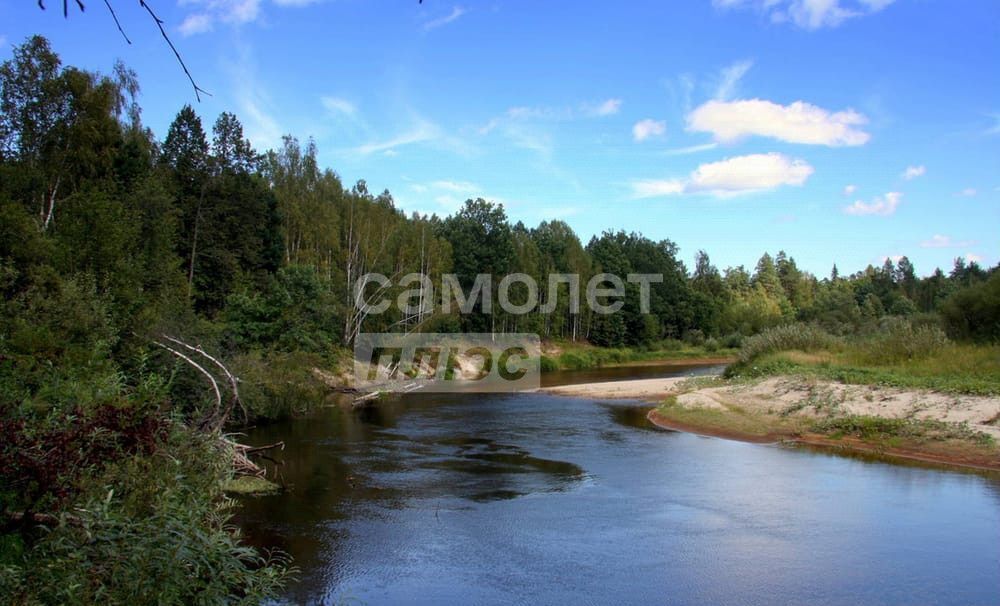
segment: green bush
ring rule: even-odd
[[[284,556],[265,557],[240,543],[240,535],[227,524],[232,503],[223,497],[220,484],[230,473],[232,453],[220,448],[217,437],[201,435],[176,423],[166,440],[160,443],[156,452],[125,457],[89,474],[87,488],[61,516],[62,523],[43,531],[37,527],[4,537],[8,547],[0,557],[0,594],[15,604],[179,604],[253,604],[274,596],[289,572]]]
[[[329,390],[312,374],[311,368],[330,369],[331,364],[320,355],[301,352],[288,353],[282,352],[272,352],[266,355],[252,353],[240,356],[232,361],[233,371],[241,380],[240,386],[241,398],[247,408],[249,420],[273,420],[289,418],[306,412],[322,401]],[[237,413],[235,420],[244,421]]]
[[[840,344],[839,340],[822,329],[812,325],[802,324],[789,324],[767,329],[754,336],[744,339],[738,357],[739,362],[745,364],[760,356],[770,353],[795,350],[804,351],[814,351],[835,348]]]
[[[881,329],[859,345],[860,356],[863,362],[871,364],[889,364],[926,358],[949,344],[949,340],[942,330],[934,326],[924,326],[914,327],[910,322],[900,318],[886,318]]]
[[[946,300],[941,309],[941,313],[947,326],[948,333],[955,338],[973,340],[983,343],[1000,343],[1000,271],[996,271],[988,280],[959,290]]]
[[[723,347],[731,349],[737,349],[741,347],[744,336],[738,332],[732,332],[721,338],[721,343]]]

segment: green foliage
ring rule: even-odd
[[[233,370],[241,377],[241,396],[247,408],[250,421],[282,419],[307,412],[323,402],[329,390],[312,375],[312,368],[325,369],[336,366],[336,362],[318,355],[304,352],[273,352],[265,356],[257,351],[234,357],[232,361]]]
[[[948,330],[955,338],[974,340],[990,344],[1000,342],[1000,272],[995,271],[988,280],[970,285],[956,292],[944,302],[941,310]]]
[[[768,329],[743,341],[739,354],[739,360],[740,364],[746,364],[765,354],[783,351],[795,350],[805,352],[836,348],[839,340],[816,326],[804,324],[791,324]]]
[[[900,318],[888,318],[882,329],[863,341],[858,347],[861,362],[871,364],[890,364],[926,358],[936,353],[949,344],[947,337],[941,329],[935,326],[914,326],[909,322]]]
[[[967,440],[983,446],[992,446],[996,443],[991,435],[974,430],[963,424],[949,423],[928,419],[890,418],[861,415],[827,418],[817,422],[811,427],[812,431],[837,436],[852,436],[867,440],[882,441],[903,438],[923,442],[928,441]]]
[[[213,124],[211,142],[194,108],[183,106],[160,143],[141,122],[136,75],[119,63],[111,76],[64,66],[44,38],[33,36],[0,65],[0,369],[1,501],[3,513],[39,506],[65,521],[48,533],[23,528],[0,532],[0,593],[23,603],[205,603],[254,601],[272,591],[284,567],[261,560],[227,530],[220,486],[231,461],[208,437],[182,427],[214,400],[200,372],[149,343],[166,332],[219,353],[239,374],[249,421],[294,415],[322,402],[327,388],[312,375],[314,367],[337,374],[358,331],[531,332],[567,341],[561,356],[542,358],[543,369],[596,367],[633,361],[721,355],[742,346],[736,371],[748,374],[793,371],[867,382],[975,393],[1000,393],[997,349],[948,343],[940,332],[938,310],[952,338],[994,343],[1000,338],[1000,272],[959,260],[951,270],[919,279],[908,259],[822,280],[801,270],[786,253],[764,254],[751,272],[741,266],[720,272],[700,250],[690,275],[674,242],[608,230],[584,246],[567,223],[547,220],[534,228],[509,223],[502,204],[471,199],[452,217],[405,216],[387,190],[375,196],[363,180],[346,190],[335,172],[320,168],[315,144],[285,137],[280,149],[258,154],[246,139],[237,116],[224,112]],[[384,295],[388,300],[424,295],[397,281],[412,271],[429,275],[438,293],[444,273],[455,272],[466,294],[478,273],[492,274],[493,315],[390,310],[380,316],[359,314],[352,286],[370,271],[393,277]],[[640,306],[640,284],[626,283],[621,311],[608,315],[574,308],[592,275],[662,274],[663,281],[650,284],[648,314]],[[527,273],[540,285],[539,302],[552,312],[513,316],[496,308],[499,279],[509,273]],[[549,274],[576,274],[580,282],[548,285]],[[813,361],[796,357],[795,352],[815,352]],[[528,294],[517,284],[514,299]]]
[[[229,506],[220,489],[229,472],[224,453],[218,453],[214,442],[177,426],[155,454],[124,457],[95,472],[78,503],[59,525],[47,531],[28,533],[24,549],[4,558],[0,567],[0,592],[16,604],[186,604],[255,603],[273,596],[290,571],[281,555],[265,557],[239,543],[240,537],[227,523]]]

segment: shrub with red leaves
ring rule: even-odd
[[[38,427],[5,413],[0,420],[0,485],[11,491],[7,496],[8,503],[0,503],[4,510],[38,511],[38,507],[56,511],[80,490],[82,477],[89,471],[95,471],[112,462],[133,455],[151,454],[166,437],[168,430],[168,420],[158,415],[128,407],[105,405],[88,413],[78,408],[57,426]]]

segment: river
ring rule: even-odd
[[[278,495],[245,499],[237,520],[253,544],[279,547],[292,555],[301,573],[287,588],[287,601],[298,604],[807,604],[1000,604],[1000,479],[995,475],[942,470],[814,450],[750,444],[658,430],[645,421],[646,406],[535,394],[410,395],[359,412],[327,407],[312,416],[251,430],[248,443],[286,442],[278,472],[291,489]],[[705,372],[698,368],[644,367],[630,377]],[[629,371],[615,370],[587,374],[584,379],[618,378]],[[550,384],[583,378],[569,374],[545,379]]]

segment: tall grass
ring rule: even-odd
[[[806,352],[837,349],[842,345],[841,340],[816,326],[798,323],[785,325],[767,329],[757,335],[744,339],[738,357],[739,363],[746,364],[763,355],[783,351],[802,351]]]
[[[1000,347],[954,343],[948,339],[938,326],[925,323],[914,323],[901,319],[888,319],[874,332],[843,337],[833,336],[816,327],[799,324],[773,328],[745,340],[737,362],[726,369],[726,376],[748,378],[785,374],[805,375],[852,384],[880,385],[890,387],[928,389],[942,392],[985,395],[1000,395]]]
[[[936,326],[914,326],[909,322],[900,318],[890,318],[882,329],[863,340],[854,348],[860,361],[864,363],[884,365],[926,358],[940,351],[951,343],[942,329]]]

